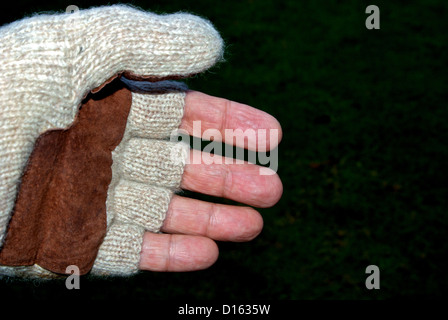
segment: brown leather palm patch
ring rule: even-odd
[[[9,224],[4,244],[0,252],[0,265],[25,266],[36,264],[55,273],[66,273],[67,266],[76,265],[82,274],[87,273],[92,267],[100,245],[106,233],[106,202],[108,187],[111,181],[112,152],[122,139],[131,105],[131,92],[117,80],[107,86],[98,93],[92,96],[83,104],[73,125],[66,130],[55,130],[44,133],[38,139],[23,175],[13,214]]]

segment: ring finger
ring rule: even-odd
[[[252,240],[260,233],[263,227],[263,220],[260,214],[255,210],[249,207],[244,207],[212,203],[195,199],[187,198],[175,195],[172,199],[163,225],[161,231],[169,233],[204,236],[215,240],[239,242]]]

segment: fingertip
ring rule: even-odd
[[[264,221],[262,215],[256,210],[250,207],[246,207],[246,212],[245,221],[240,222],[240,227],[239,234],[232,241],[239,242],[245,242],[250,241],[257,237],[261,232],[264,226]],[[240,215],[240,219],[243,219],[244,215]]]
[[[276,130],[277,134],[277,139],[272,141],[271,140],[270,148],[271,150],[276,148],[280,143],[282,139],[283,134],[282,132],[282,128],[280,123],[276,118],[271,115],[272,129],[270,130]]]
[[[203,245],[202,251],[200,252],[205,252],[206,254],[204,255],[205,259],[203,259],[201,264],[197,264],[202,266],[202,270],[208,268],[214,264],[215,264],[219,257],[219,249],[217,243],[213,240],[209,238],[205,237],[200,237],[203,242],[202,247]]]
[[[255,238],[262,232],[264,225],[264,220],[261,214],[257,211],[253,209],[254,213],[254,218],[253,216],[254,221],[253,225],[254,227],[253,231],[252,236],[249,240],[253,240]]]
[[[260,170],[260,174],[265,175],[266,180],[264,184],[270,187],[263,189],[263,194],[258,198],[263,199],[257,206],[261,208],[266,208],[271,207],[277,203],[281,199],[283,192],[283,185],[281,180],[278,174],[271,169],[263,166]],[[269,171],[269,174],[265,173]]]
[[[267,150],[272,151],[278,146],[282,139],[282,128],[280,122],[272,115],[268,113],[263,111],[265,119],[264,124],[264,128],[262,128],[266,130],[266,146],[264,149],[262,145],[257,151],[264,152]]]
[[[275,174],[273,177],[273,188],[272,205],[276,204],[281,198],[283,194],[283,185],[281,180],[278,174]]]
[[[196,271],[206,269],[213,265],[217,260],[219,256],[219,250],[215,241],[207,237],[199,236],[193,236],[175,235],[176,242],[175,246],[175,250],[173,254],[174,258],[170,268],[173,271]]]

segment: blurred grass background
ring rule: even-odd
[[[215,265],[204,271],[185,273],[144,273],[129,279],[81,279],[81,290],[67,290],[63,282],[31,283],[16,281],[0,281],[0,293],[10,297],[25,298],[154,299],[382,299],[439,298],[447,296],[448,272],[447,162],[448,158],[447,92],[448,4],[441,0],[411,1],[302,0],[280,1],[268,0],[214,1],[197,0],[193,1],[133,1],[134,5],[160,13],[186,11],[210,18],[227,43],[226,61],[207,73],[188,81],[191,88],[251,105],[274,115],[284,128],[284,138],[279,148],[279,173],[284,185],[284,196],[274,208],[260,209],[266,223],[262,234],[252,242],[243,244],[219,243],[220,257]],[[64,11],[70,3],[82,8],[105,3],[90,1],[48,1],[44,4],[33,1],[16,0],[2,15],[2,25],[38,11]],[[371,264],[379,266],[381,273],[381,290],[365,289],[365,268]],[[376,4],[381,9],[381,30],[365,29],[366,6]]]

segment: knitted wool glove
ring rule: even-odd
[[[168,79],[178,79],[202,72],[222,58],[223,40],[208,21],[189,14],[155,15],[126,6],[117,5],[82,10],[73,14],[39,15],[12,23],[0,29],[0,274],[13,276],[51,277],[66,273],[68,265],[76,265],[82,274],[111,275],[127,275],[137,273],[144,230],[158,232],[162,224],[172,195],[179,187],[185,163],[186,149],[167,139],[179,125],[183,114],[185,87]]]

